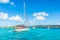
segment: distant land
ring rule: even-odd
[[[60,25],[36,25],[32,26],[27,26],[30,28],[34,27],[37,28],[49,28],[47,27],[52,28],[60,28]],[[17,28],[19,26],[7,26],[1,27],[0,25],[0,28]]]
[[[36,28],[49,28],[47,27],[52,28],[60,28],[60,25],[35,25]]]

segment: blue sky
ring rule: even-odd
[[[25,19],[24,18],[24,1],[25,3],[25,10],[26,14],[28,17],[29,25],[53,25],[60,24],[60,16],[59,18],[60,14],[60,0],[1,0],[0,3],[0,26],[13,25],[19,25],[23,24]]]

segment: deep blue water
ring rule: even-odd
[[[40,28],[32,29],[28,31],[22,32],[14,32],[13,29],[8,28],[10,29],[6,28],[2,28],[4,29],[0,29],[0,40],[60,40],[60,29],[48,29]]]

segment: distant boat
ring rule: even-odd
[[[35,26],[33,26],[33,29],[35,29]]]
[[[48,29],[50,29],[50,26],[48,24]]]

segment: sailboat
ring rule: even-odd
[[[13,31],[19,32],[22,31],[27,31],[31,29],[29,28],[28,28],[24,25],[20,25],[20,28],[18,25],[18,28]],[[24,4],[24,14],[25,20],[26,18],[25,15],[26,17],[25,6],[25,1]],[[26,21],[27,21],[28,20],[26,20]],[[25,22],[24,23],[25,25]],[[27,25],[28,25],[28,24],[27,23]]]
[[[33,30],[34,29],[37,27],[33,26]]]
[[[48,29],[50,29],[50,26],[48,24]]]

